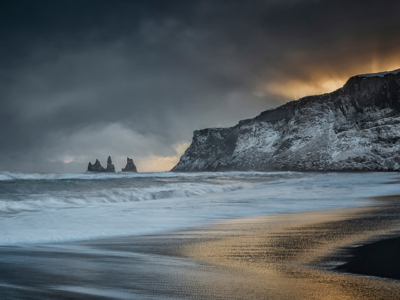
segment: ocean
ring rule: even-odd
[[[227,219],[317,210],[322,210],[367,205],[371,203],[370,197],[396,193],[398,189],[395,185],[385,183],[398,180],[397,173],[317,173],[283,172],[166,173],[72,174],[30,174],[0,173],[0,246],[21,245],[89,240],[122,236],[133,236],[154,234],[203,226]]]
[[[281,299],[287,288],[279,288],[280,276],[270,278],[267,286],[256,275],[231,274],[229,270],[206,264],[177,255],[179,247],[202,239],[201,227],[215,224],[228,219],[371,205],[373,196],[390,195],[398,192],[398,184],[385,184],[398,181],[398,173],[313,173],[291,172],[230,172],[226,173],[139,173],[95,174],[26,174],[0,173],[0,299],[12,300],[27,299],[205,299],[252,299],[252,293],[265,287],[270,298]],[[266,297],[263,291],[260,298]]]

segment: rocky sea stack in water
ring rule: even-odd
[[[109,155],[107,162],[107,168],[102,167],[97,158],[94,165],[92,165],[90,161],[89,163],[88,166],[88,172],[111,172],[115,173],[115,168],[113,164],[112,163],[111,157]]]
[[[107,166],[105,171],[108,172],[115,172],[115,168],[113,164],[112,163],[111,157],[109,156],[107,160]]]
[[[122,172],[137,172],[136,166],[135,165],[133,161],[133,159],[127,158],[127,162],[126,167],[122,169]]]
[[[212,128],[194,131],[193,141],[172,171],[206,171],[255,170],[259,171],[280,170],[331,171],[388,171],[400,169],[400,69],[390,72],[352,76],[343,87],[331,93],[315,96],[309,96],[263,112],[255,118],[240,121],[236,126],[225,128]]]

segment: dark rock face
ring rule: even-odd
[[[133,159],[127,158],[127,162],[126,167],[122,169],[122,172],[137,172],[136,166],[135,165],[133,161]]]
[[[94,165],[90,164],[92,163],[90,161],[88,165],[88,170],[86,171],[93,172],[105,172],[105,169],[103,168],[97,158],[96,161]]]
[[[107,166],[105,171],[108,172],[115,172],[115,168],[113,164],[112,163],[111,157],[109,155],[107,162]]]
[[[92,165],[91,162],[89,162],[88,167],[88,172],[115,172],[115,168],[113,164],[112,163],[110,155],[108,158],[107,164],[107,168],[102,167],[100,163],[97,158],[95,164]]]
[[[241,121],[235,126],[227,128],[212,128],[195,131],[191,144],[172,171],[223,171],[236,170],[241,171],[252,170],[263,171],[278,170],[341,171],[365,171],[372,170],[387,171],[400,169],[400,69],[390,72],[352,76],[343,87],[331,93],[315,96],[309,96],[263,112],[255,118]]]

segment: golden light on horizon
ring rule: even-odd
[[[396,70],[400,68],[400,54],[382,59],[374,58],[370,59],[368,64],[364,64],[360,61],[348,63],[325,65],[311,65],[299,70],[283,70],[273,78],[267,79],[259,85],[255,94],[264,97],[268,95],[273,95],[285,98],[285,100],[296,100],[303,97],[322,94],[332,92],[342,87],[350,77],[361,74],[376,73]]]
[[[269,94],[277,95],[282,96],[286,98],[296,100],[306,96],[322,94],[326,93],[331,92],[343,86],[346,80],[335,80],[331,79],[318,82],[306,82],[298,80],[293,80],[285,82],[274,82],[270,83],[265,86],[265,92]]]
[[[138,159],[135,163],[140,173],[141,172],[158,172],[169,171],[178,163],[180,158],[183,154],[190,144],[189,142],[185,142],[175,145],[174,147],[176,154],[172,156],[159,156],[151,155],[142,159]]]

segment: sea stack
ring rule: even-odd
[[[114,172],[115,174],[115,168],[113,164],[112,163],[111,157],[109,156],[107,160],[107,167],[105,171],[106,172]]]
[[[90,161],[88,165],[88,170],[86,171],[91,172],[104,172],[105,170],[101,165],[98,159],[97,158],[94,165],[92,165]]]
[[[133,161],[133,159],[127,158],[127,162],[126,167],[122,169],[122,172],[137,172],[136,166],[135,165]]]
[[[109,155],[107,162],[107,168],[102,167],[98,159],[97,158],[95,162],[92,166],[91,162],[89,162],[87,171],[90,172],[98,172],[96,173],[103,172],[115,172],[115,168],[113,164],[112,163],[111,157]]]

